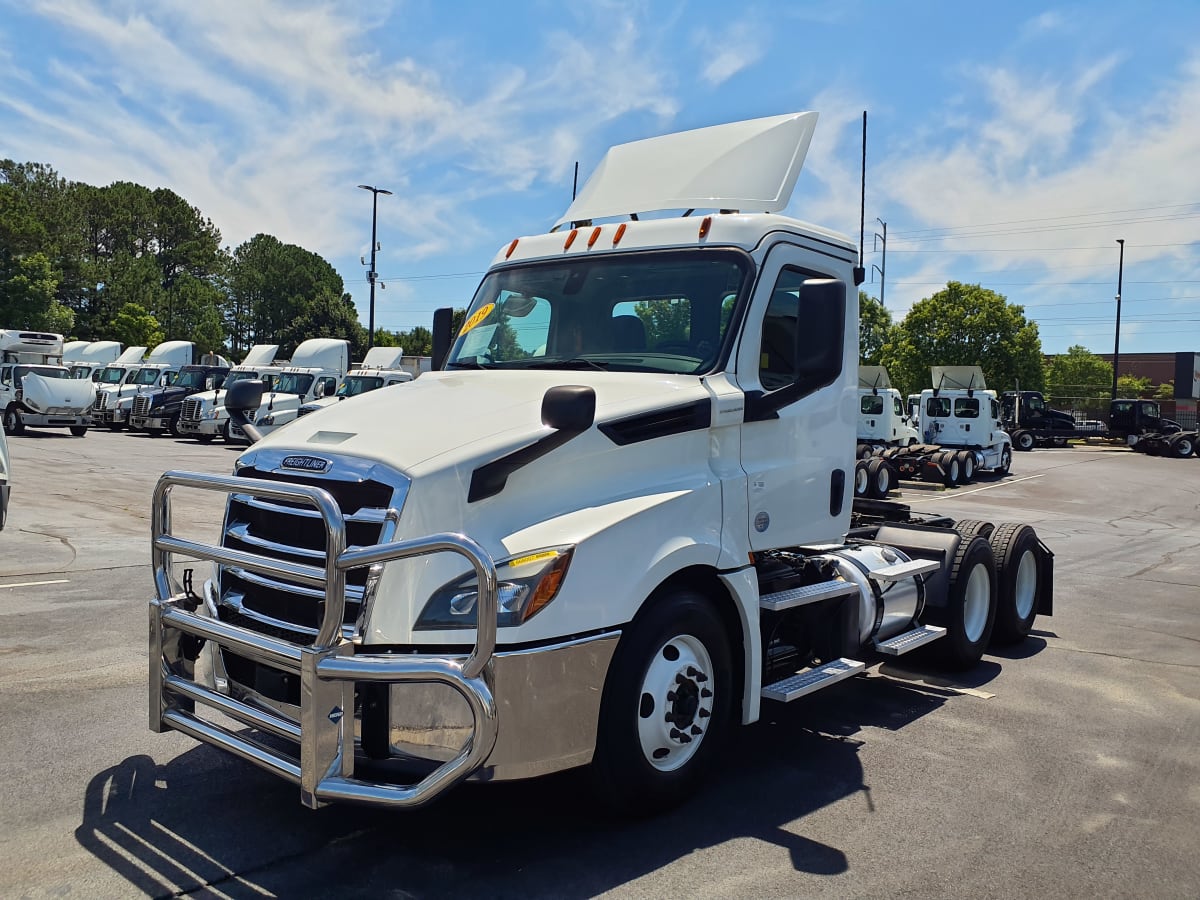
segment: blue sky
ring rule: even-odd
[[[495,251],[515,236],[546,231],[570,202],[575,161],[584,180],[610,144],[727,121],[811,109],[822,116],[788,213],[858,237],[861,114],[869,115],[866,262],[878,297],[883,259],[872,238],[888,224],[885,301],[896,317],[951,279],[985,285],[1026,306],[1049,353],[1080,343],[1099,353],[1112,349],[1120,238],[1125,240],[1121,352],[1200,351],[1200,6],[1190,2],[1053,4],[932,2],[535,2],[300,0],[0,0],[0,157],[48,163],[66,178],[101,185],[121,180],[174,189],[212,219],[231,248],[261,231],[321,254],[340,271],[366,322],[368,287],[359,255],[369,255],[371,202],[360,182],[395,191],[380,199],[377,324],[392,329],[429,324],[436,306],[465,304]]]

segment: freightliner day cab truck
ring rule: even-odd
[[[1011,431],[1014,448],[1024,451],[1051,445],[1065,448],[1071,439],[1105,439],[1122,441],[1134,449],[1152,455],[1185,458],[1195,456],[1200,437],[1196,430],[1185,430],[1178,422],[1161,416],[1161,408],[1156,401],[1144,399],[1115,399],[1110,402],[1107,422],[1077,422],[1070,413],[1049,408],[1041,391],[1005,391],[1001,401],[1006,427]]]
[[[435,315],[434,358],[444,363],[401,389],[377,391],[299,419],[243,452],[230,476],[168,472],[155,487],[152,534],[156,596],[150,604],[150,728],[181,730],[295,783],[306,806],[345,800],[400,809],[425,803],[463,779],[516,779],[589,764],[604,798],[619,808],[657,809],[696,792],[733,729],[759,718],[764,703],[791,702],[917,646],[951,666],[973,667],[991,640],[1019,641],[1052,602],[1052,555],[1027,524],[956,523],[881,500],[852,505],[858,377],[857,258],[855,244],[833,231],[782,215],[815,127],[816,113],[799,113],[670,135],[613,148],[553,232],[505,243],[479,287],[451,346],[449,309]],[[171,506],[178,491],[219,491],[229,497],[219,545],[192,541],[171,531]],[[259,410],[261,385],[244,381],[232,387],[225,403],[235,419]],[[198,593],[186,567],[215,560],[215,576]],[[652,218],[656,211],[711,207],[714,213]]]
[[[347,373],[346,377],[333,395],[324,396],[301,406],[297,415],[303,416],[335,404],[342,400],[382,388],[409,382],[422,373],[430,370],[430,358],[405,356],[401,347],[372,347],[367,353],[361,364]]]
[[[90,414],[95,388],[91,382],[72,379],[69,369],[62,365],[63,337],[52,333],[4,330],[0,334],[0,412],[3,416],[3,430],[10,435],[22,434],[26,427],[43,428],[68,428],[74,436],[85,436],[91,421]]]
[[[81,342],[75,341],[64,346],[63,364],[70,369],[71,378],[97,381],[101,371],[120,357],[122,353],[121,342],[111,341]]]
[[[11,458],[9,452],[4,431],[0,428],[0,532],[4,527],[6,522],[12,484]]]
[[[289,365],[281,371],[270,391],[265,394],[260,408],[251,418],[261,434],[266,434],[296,419],[301,405],[335,394],[345,377],[349,367],[349,342],[343,339],[313,338],[304,341],[296,348]],[[234,421],[229,427],[229,438],[234,441],[249,441],[245,433]]]
[[[221,388],[194,394],[184,401],[178,429],[181,436],[192,436],[202,443],[209,443],[219,436],[229,440],[229,419],[223,403],[224,389],[241,380],[262,380],[269,391],[285,364],[276,362],[279,344],[267,345],[253,345],[241,363],[232,367]]]
[[[138,371],[123,384],[98,390],[93,411],[93,417],[97,424],[103,424],[113,430],[120,430],[130,424],[135,399],[142,394],[146,394],[173,383],[182,367],[195,361],[195,345],[190,341],[168,341],[156,345],[145,360],[138,365]]]
[[[96,393],[93,401],[92,416],[94,424],[99,425],[107,424],[114,430],[119,430],[122,425],[105,420],[105,414],[110,408],[117,409],[119,401],[122,396],[136,392],[136,387],[132,384],[138,373],[147,349],[145,346],[133,346],[128,348],[112,363],[101,370],[96,380]]]
[[[169,432],[177,436],[182,436],[178,426],[185,400],[192,395],[221,388],[230,370],[228,364],[218,365],[189,365],[182,367],[170,384],[142,393],[135,397],[131,408],[130,429],[156,436]]]

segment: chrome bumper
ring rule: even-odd
[[[337,800],[393,808],[420,806],[482,767],[497,742],[498,716],[490,680],[496,638],[497,582],[494,562],[482,547],[463,535],[447,534],[347,550],[343,515],[331,495],[321,488],[248,478],[169,472],[161,477],[155,489],[152,514],[152,553],[156,595],[149,608],[149,728],[156,733],[171,728],[224,749],[300,786],[302,803],[312,808]],[[454,552],[469,560],[479,581],[478,624],[473,651],[462,659],[416,656],[353,655],[354,645],[342,637],[347,570],[438,552]],[[412,785],[368,782],[354,777],[354,684],[368,682],[390,684],[433,683],[448,686],[463,698],[471,714],[470,737],[456,755]],[[326,531],[326,550],[323,568],[177,538],[171,534],[170,493],[175,486],[309,504],[322,515]],[[313,645],[296,645],[197,614],[199,599],[173,583],[170,558],[175,554],[289,579],[324,591],[323,620]],[[194,662],[199,653],[199,638],[301,678],[299,723],[268,709],[220,693],[194,681]],[[236,721],[297,744],[299,753],[292,756],[197,714],[197,705],[208,707]]]

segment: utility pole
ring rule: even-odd
[[[392,195],[391,191],[373,186],[361,184],[357,187],[373,192],[370,268],[368,275],[370,289],[369,312],[369,326],[368,349],[374,348],[375,319],[375,285],[377,280],[376,261],[376,253],[378,248],[377,235],[377,202],[379,194]]]
[[[882,227],[883,231],[882,235],[876,232],[874,236],[875,240],[874,249],[878,250],[881,243],[882,245],[882,266],[872,265],[872,269],[878,271],[880,275],[880,303],[885,306],[886,253],[887,235],[887,223],[878,218],[876,220]]]
[[[1124,239],[1116,239],[1120,247],[1118,278],[1118,290],[1116,296],[1116,320],[1113,361],[1113,377],[1111,393],[1111,400],[1116,400],[1118,391],[1119,361],[1119,345],[1121,310],[1121,301],[1123,282],[1123,261]]]

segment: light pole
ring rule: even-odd
[[[377,202],[379,194],[392,195],[391,191],[373,186],[361,184],[357,187],[373,192],[372,215],[371,260],[368,275],[370,288],[368,349],[373,348],[374,336],[375,286],[377,278],[376,266],[377,236]]]
[[[1122,286],[1123,278],[1123,261],[1124,239],[1116,239],[1120,247],[1118,278],[1118,290],[1116,296],[1116,320],[1113,361],[1113,377],[1111,393],[1111,400],[1117,400],[1119,365],[1119,346]]]
[[[879,233],[875,233],[875,249],[878,249],[880,243],[882,243],[882,266],[871,265],[873,269],[879,271],[880,277],[880,302],[881,306],[885,306],[886,253],[887,235],[887,223],[878,218],[875,220],[882,226],[883,230],[882,237]]]

